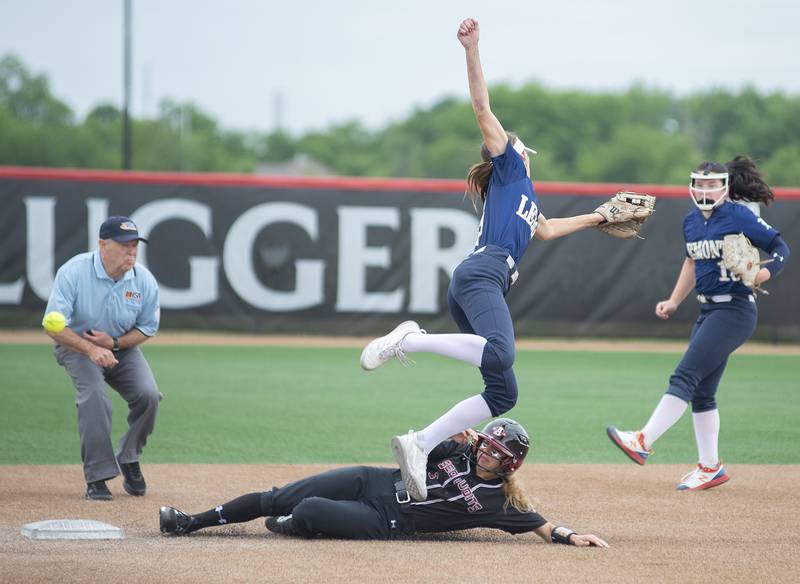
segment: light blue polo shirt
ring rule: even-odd
[[[65,263],[57,272],[45,314],[56,310],[64,314],[68,326],[79,335],[91,329],[105,332],[111,336],[120,336],[135,328],[147,336],[154,336],[158,329],[160,318],[159,296],[157,283],[151,272],[138,263],[119,280],[115,282],[107,274],[102,263],[99,251],[78,254]]]

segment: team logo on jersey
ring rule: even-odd
[[[459,475],[458,471],[451,460],[447,459],[438,464],[438,467],[446,473],[450,478],[454,479],[453,483],[458,489],[467,505],[467,511],[473,513],[483,508],[477,497],[473,492],[467,481]]]
[[[142,303],[143,295],[141,292],[136,292],[128,290],[124,294],[124,299],[126,303],[139,305]]]
[[[516,212],[516,215],[523,219],[530,226],[530,237],[532,239],[537,228],[538,224],[539,211],[536,203],[532,201],[528,205],[529,199],[525,194],[521,194],[520,203]]]
[[[444,471],[446,474],[452,478],[458,475],[458,471],[452,461],[447,459],[437,465],[440,469]]]
[[[466,480],[462,478],[458,478],[454,480],[455,487],[456,486],[464,498],[464,500],[467,505],[468,512],[473,513],[483,508],[477,497],[475,495]]]
[[[700,240],[702,241],[691,242],[687,242],[686,245],[687,252],[693,260],[712,259],[717,259],[722,257],[723,240]]]

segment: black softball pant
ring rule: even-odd
[[[402,513],[395,497],[395,481],[400,481],[400,473],[397,469],[360,466],[337,469],[302,479],[284,486],[261,494],[261,511],[264,516],[275,516],[292,515],[294,526],[301,536],[314,537],[318,535],[346,539],[391,539],[403,534],[413,533],[413,522],[410,515]]]

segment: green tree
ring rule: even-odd
[[[333,127],[326,132],[317,132],[308,134],[300,139],[298,145],[298,150],[306,153],[323,164],[336,170],[339,174],[357,176],[362,175],[371,176],[382,175],[381,169],[383,161],[375,139],[360,123],[353,121]]]
[[[72,112],[66,105],[52,95],[47,78],[42,75],[31,75],[19,59],[11,54],[0,59],[0,106],[4,107],[13,117],[40,127],[68,125],[72,122]]]
[[[289,134],[281,130],[279,130],[267,135],[263,141],[263,152],[260,157],[263,160],[269,162],[284,162],[293,159],[297,152],[297,143]]]
[[[599,148],[593,146],[582,149],[576,167],[576,179],[607,182],[664,183],[679,184],[686,181],[688,174],[698,163],[698,155],[693,151],[689,138],[685,135],[669,133],[642,125],[626,125],[616,130],[608,143]]]
[[[773,154],[768,161],[760,166],[768,183],[773,186],[800,186],[800,142],[796,144],[785,146]]]
[[[800,185],[800,97],[779,93],[762,94],[750,87],[737,92],[718,88],[680,98],[639,84],[620,92],[559,91],[530,82],[517,88],[501,84],[490,88],[493,109],[508,130],[516,133],[540,153],[532,159],[535,180],[685,183],[687,171],[703,159],[724,162],[739,154],[752,155],[774,186]],[[478,160],[481,138],[467,95],[442,99],[380,129],[369,130],[356,120],[296,137],[280,131],[269,133],[227,131],[195,104],[164,100],[155,119],[133,120],[134,169],[146,170],[253,172],[257,161],[281,162],[303,153],[341,175],[454,178],[464,178],[468,168]],[[69,107],[52,94],[46,76],[31,73],[17,57],[0,58],[0,164],[118,168],[120,163],[121,113],[113,104],[99,104],[81,121],[76,121]]]

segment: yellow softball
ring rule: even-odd
[[[42,322],[42,325],[46,331],[55,334],[59,333],[66,327],[66,320],[64,315],[57,311],[53,311],[46,314]]]

